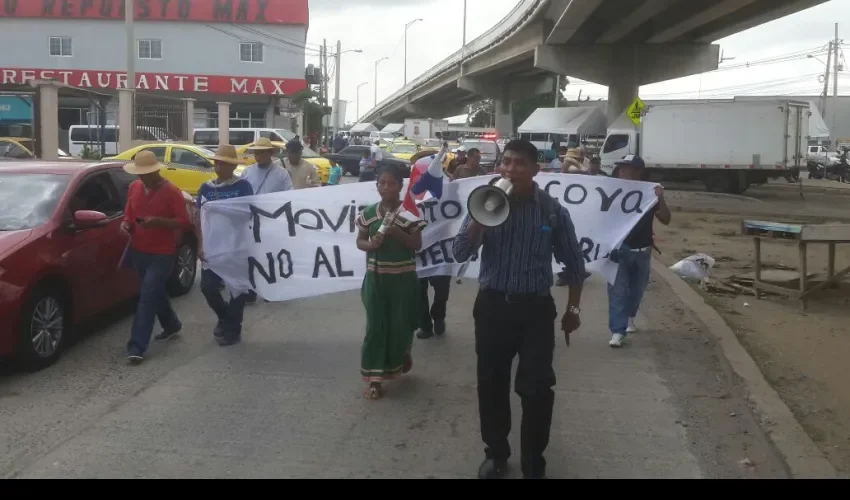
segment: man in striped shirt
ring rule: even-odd
[[[523,411],[521,429],[521,460],[523,476],[527,478],[545,478],[545,461],[543,454],[548,444],[554,401],[555,374],[552,367],[557,309],[550,291],[553,284],[552,256],[565,266],[564,276],[569,287],[569,300],[560,324],[568,346],[570,333],[580,328],[579,307],[585,272],[585,263],[568,210],[555,201],[533,181],[538,170],[536,146],[525,140],[513,140],[505,146],[501,167],[502,176],[510,180],[514,187],[510,197],[511,210],[507,221],[502,226],[487,228],[467,217],[453,243],[454,259],[459,262],[468,261],[482,245],[479,278],[480,288],[473,310],[476,343],[479,409],[486,458],[479,470],[479,479],[504,478],[510,453],[508,437],[511,426],[510,405],[510,382],[513,357],[520,354],[515,391],[521,396]]]

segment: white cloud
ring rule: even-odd
[[[379,64],[377,93],[379,101],[399,89],[404,82],[404,25],[418,17],[424,22],[417,22],[408,31],[407,80],[412,80],[461,47],[462,41],[462,3],[458,0],[366,0],[357,2],[342,0],[310,0],[311,16],[308,43],[312,49],[326,39],[331,53],[340,39],[344,50],[361,49],[363,53],[346,53],[342,55],[341,98],[350,101],[346,121],[354,121],[356,117],[357,86],[363,82],[370,82],[360,89],[360,113],[366,113],[374,104],[375,61],[383,57],[390,57]],[[821,50],[820,60],[825,61],[825,46],[832,36],[834,21],[849,20],[843,33],[850,34],[850,1],[833,0],[827,3],[718,41],[727,58],[736,58],[724,62],[720,68],[739,67],[642,87],[640,95],[650,98],[670,98],[723,97],[739,94],[788,94],[797,93],[818,94],[823,88],[817,77],[824,70],[823,63],[806,57],[807,52]],[[471,40],[488,30],[509,12],[517,0],[468,0],[467,41]],[[581,90],[582,97],[606,98],[607,87],[574,80],[567,90],[567,98],[575,99]],[[786,62],[743,67],[747,62],[762,61],[787,54],[797,54],[796,58]],[[850,94],[850,79],[847,68],[840,76],[839,93]],[[308,61],[318,65],[318,58],[308,51]],[[333,97],[333,83],[329,93]]]

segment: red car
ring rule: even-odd
[[[69,334],[76,325],[138,296],[139,280],[132,270],[118,267],[128,239],[119,230],[129,186],[137,178],[123,171],[121,162],[88,164],[77,162],[8,161],[0,163],[0,356],[15,356],[31,369],[44,368],[57,360]],[[193,231],[186,231],[178,251],[178,259],[168,284],[170,295],[184,295],[194,286],[197,261],[197,243]]]

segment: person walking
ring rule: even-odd
[[[611,332],[610,347],[619,348],[626,342],[627,334],[636,332],[635,319],[648,283],[651,269],[651,253],[654,246],[653,223],[655,218],[665,225],[670,225],[672,215],[663,195],[663,188],[657,185],[654,192],[658,198],[658,203],[645,212],[621,245],[619,249],[611,252],[610,258],[619,264],[618,270],[614,284],[608,284],[609,316],[609,328]],[[615,163],[618,178],[640,182],[645,170],[645,161],[638,155],[627,155],[621,160]]]
[[[422,231],[426,222],[419,220],[409,220],[397,214],[401,206],[402,173],[393,164],[383,169],[377,183],[377,189],[382,201],[363,209],[357,219],[357,248],[367,253],[367,269],[361,289],[361,296],[366,314],[366,333],[361,352],[361,376],[369,385],[364,397],[373,400],[383,397],[382,382],[396,378],[410,371],[413,362],[411,351],[414,331],[419,321],[419,285],[416,268],[415,254],[422,246]]]
[[[160,170],[164,167],[151,151],[142,151],[135,156],[134,160],[122,167],[127,173],[139,177],[129,186],[123,221],[119,229],[130,238],[128,257],[132,266],[138,274],[141,282],[138,303],[127,348],[127,360],[133,364],[141,363],[148,349],[155,321],[159,320],[162,331],[154,340],[167,340],[173,338],[183,327],[169,300],[166,285],[176,261],[178,234],[191,226],[182,191],[160,175]]]
[[[303,159],[302,155],[304,147],[298,141],[291,141],[286,144],[287,157],[283,159],[283,165],[291,177],[294,189],[300,189],[318,187],[322,186],[321,179],[315,166]]]
[[[200,244],[199,257],[202,263],[201,290],[209,306],[217,316],[217,322],[212,335],[221,347],[237,344],[241,340],[244,306],[249,294],[230,295],[229,301],[225,302],[221,293],[224,283],[220,276],[207,267],[204,251],[204,242],[210,238],[215,238],[218,231],[228,231],[230,228],[209,228],[205,234],[197,221],[195,227]],[[217,177],[204,183],[199,187],[196,203],[199,213],[202,206],[208,202],[253,195],[253,188],[247,180],[233,174],[240,162],[235,146],[229,145],[221,145],[213,158],[214,167]]]
[[[254,154],[255,163],[246,168],[242,173],[241,177],[249,182],[255,195],[277,192],[287,191],[294,188],[292,179],[289,173],[277,159],[278,149],[269,138],[261,137],[250,147],[246,150]],[[246,302],[248,306],[256,303],[257,293],[250,289]],[[300,143],[300,139],[296,138],[292,140]]]
[[[482,439],[486,445],[485,458],[478,471],[479,479],[504,478],[511,452],[508,440],[511,427],[510,386],[513,357],[520,355],[515,388],[522,401],[521,446],[521,465],[523,476],[529,478],[545,478],[546,462],[543,455],[548,444],[554,401],[555,372],[552,367],[557,309],[550,290],[553,285],[552,256],[565,265],[569,287],[569,298],[560,323],[567,345],[572,332],[580,327],[579,309],[585,270],[584,258],[568,211],[533,181],[539,169],[537,149],[530,141],[519,139],[505,145],[501,168],[502,177],[509,180],[513,186],[510,196],[510,213],[505,223],[497,227],[484,227],[467,216],[452,244],[455,262],[466,262],[481,249],[479,279],[480,288],[473,309],[477,363],[478,397]]]

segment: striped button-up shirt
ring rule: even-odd
[[[549,228],[549,221],[544,219],[538,192],[535,185],[534,199],[524,202],[511,200],[511,213],[505,223],[497,227],[485,229],[480,262],[479,283],[484,287],[508,293],[533,293],[546,291],[554,285],[552,258],[565,266],[565,277],[569,286],[583,284],[585,277],[585,263],[568,210],[557,202],[558,229]],[[453,253],[456,261],[465,262],[479,251],[470,240],[468,230],[470,219],[468,215],[453,242]],[[557,245],[552,244],[557,237]]]

